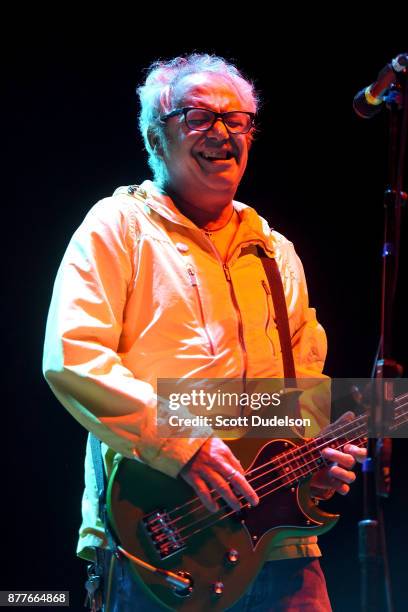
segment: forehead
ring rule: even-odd
[[[214,73],[198,73],[188,75],[180,80],[175,89],[175,101],[179,104],[186,106],[197,106],[204,105],[215,110],[223,111],[228,110],[245,110],[249,111],[254,110],[252,100],[248,100],[233,82],[221,75]]]

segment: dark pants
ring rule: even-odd
[[[267,562],[252,585],[245,594],[228,612],[328,612],[332,610],[327,592],[326,583],[318,559],[311,558]],[[163,612],[164,608],[160,607],[147,596],[132,576],[127,560],[112,559],[111,553],[107,553],[105,559],[105,601],[104,612]]]

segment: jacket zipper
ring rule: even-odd
[[[209,243],[214,254],[222,266],[226,279],[229,284],[234,308],[237,314],[238,324],[238,335],[241,347],[243,358],[243,371],[241,377],[243,381],[243,389],[246,390],[246,381],[248,366],[248,357],[244,337],[242,315],[238,303],[232,282],[231,275],[227,263],[223,262],[218,252],[208,237],[207,239],[208,243]],[[239,246],[243,247],[247,243],[244,243]],[[231,256],[230,261],[233,260]],[[249,245],[252,242],[248,242]]]
[[[224,262],[223,267],[225,276],[230,286],[231,290],[232,301],[237,314],[238,322],[238,334],[241,347],[243,355],[243,373],[242,371],[243,388],[245,391],[246,387],[246,381],[248,366],[248,357],[244,338],[243,329],[243,324],[241,311],[240,311],[236,296],[232,282],[230,272],[227,264]]]
[[[271,292],[269,285],[265,280],[262,280],[262,285],[266,293],[267,306],[268,310],[268,317],[267,319],[265,332],[271,344],[273,355],[276,356],[276,350],[272,340],[268,332],[269,324],[270,326],[271,315],[270,300],[272,299]]]
[[[210,347],[211,354],[215,356],[215,352],[213,343],[207,327],[205,319],[203,306],[200,294],[194,269],[190,266],[187,266],[187,269],[190,281],[191,286],[194,288],[200,312],[202,326],[206,335],[208,343]]]
[[[238,333],[239,341],[241,346],[243,363],[243,369],[241,377],[243,381],[243,389],[246,390],[246,381],[248,366],[248,357],[243,332],[243,324],[242,317],[236,297],[231,278],[231,275],[227,263],[223,262],[217,250],[209,238],[206,238],[216,258],[220,263],[222,265],[225,277],[230,286],[230,290],[233,306],[237,314],[238,324]]]

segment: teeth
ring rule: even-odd
[[[204,158],[209,159],[221,159],[223,160],[228,159],[229,153],[230,152],[202,152],[201,154]]]

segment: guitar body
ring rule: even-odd
[[[258,506],[235,513],[225,506],[216,514],[209,513],[198,501],[191,503],[196,494],[184,480],[172,478],[137,461],[123,459],[114,470],[108,486],[107,502],[109,521],[122,547],[131,554],[154,566],[177,573],[186,573],[192,579],[192,590],[178,592],[161,577],[131,562],[135,578],[164,609],[193,611],[224,610],[231,606],[242,596],[261,569],[268,556],[272,544],[277,544],[286,537],[314,535],[327,531],[338,521],[338,516],[322,512],[310,498],[308,480],[296,485],[288,485],[271,492],[271,472],[256,479],[260,502]],[[246,471],[264,465],[273,458],[296,447],[295,440],[273,440],[269,441],[245,438],[225,441],[240,460]],[[218,521],[225,513],[230,515]]]

